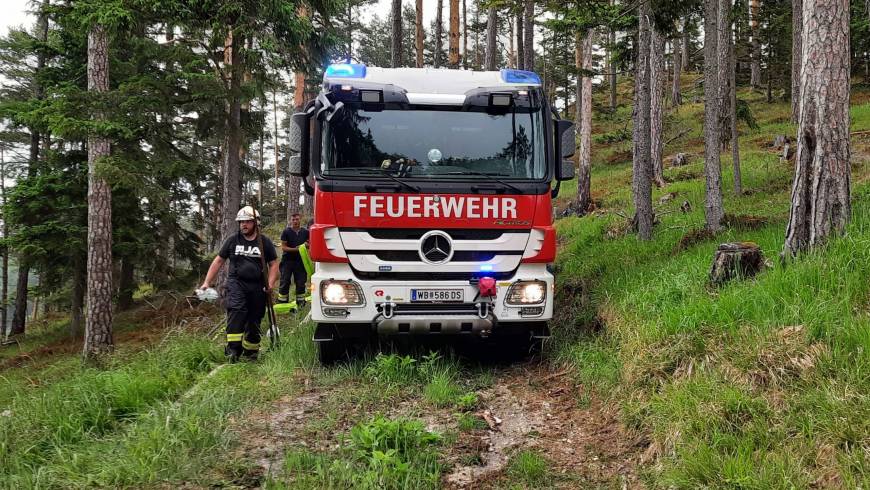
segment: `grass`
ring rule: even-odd
[[[723,191],[727,214],[736,217],[752,215],[753,220],[735,220],[718,236],[702,236],[678,248],[683,238],[703,227],[704,186],[699,156],[689,166],[666,170],[667,187],[653,192],[659,219],[653,241],[642,242],[626,232],[618,211],[631,216],[630,161],[605,162],[614,150],[599,152],[593,166],[593,188],[604,208],[592,216],[562,219],[556,224],[563,244],[559,257],[561,286],[570,291],[550,348],[554,358],[571,363],[575,379],[621,406],[622,422],[652,436],[655,463],[645,469],[645,483],[652,488],[801,488],[809,486],[867,487],[870,477],[870,288],[870,171],[867,144],[853,144],[853,219],[846,235],[794,260],[780,262],[792,169],[766,148],[776,134],[793,134],[785,104],[767,105],[746,92],[761,126],[758,130],[740,129],[744,195],[733,196],[730,158],[723,156]],[[724,241],[753,241],[760,245],[771,266],[758,277],[713,289],[706,282],[714,248]],[[694,127],[690,137],[699,134],[700,104],[689,104],[672,122],[671,128]],[[852,131],[870,130],[870,104],[852,107]],[[703,148],[690,142],[666,149],[666,155],[678,150],[701,156]],[[618,116],[595,127],[605,134],[619,128]],[[688,214],[678,210],[684,200],[691,205]],[[672,200],[658,201],[673,192]]]
[[[344,488],[377,489],[437,488],[441,472],[437,448],[442,443],[442,436],[426,430],[420,421],[403,418],[389,419],[378,416],[353,427],[341,449],[334,454],[314,453],[308,450],[291,450],[285,455],[283,476],[271,479],[266,483],[265,488]]]
[[[550,465],[546,458],[536,451],[532,450],[520,450],[511,456],[510,460],[508,461],[506,473],[514,485],[518,484],[522,488],[534,489],[549,486],[548,483],[552,485],[551,476]]]
[[[768,146],[776,134],[793,134],[787,103],[764,104],[761,95],[741,90],[760,125],[758,129],[740,128],[744,195],[733,195],[730,155],[723,154],[723,194],[729,219],[725,230],[715,236],[704,234],[701,103],[689,103],[667,118],[666,139],[690,129],[664,149],[667,156],[681,150],[691,155],[689,166],[666,169],[667,187],[653,191],[658,222],[652,241],[640,242],[627,229],[625,217],[632,214],[630,144],[624,138],[631,107],[621,106],[615,114],[596,114],[592,188],[599,209],[589,216],[559,219],[558,312],[544,355],[549,362],[570,367],[570,376],[579,386],[576,404],[587,407],[596,398],[618,409],[621,423],[650,441],[650,461],[639,470],[649,488],[867,488],[870,484],[870,212],[870,140],[857,138],[853,145],[853,212],[848,234],[796,259],[780,262],[792,171]],[[0,373],[0,488],[65,487],[265,486],[269,488],[437,488],[450,463],[447,455],[457,440],[489,427],[476,413],[482,403],[477,392],[494,384],[499,374],[490,367],[463,365],[448,354],[379,354],[326,370],[317,366],[310,325],[296,325],[297,318],[282,318],[283,344],[256,363],[226,366],[208,375],[222,360],[220,345],[193,335],[173,336],[142,352],[122,351],[102,371],[82,366],[76,354],[53,356],[51,362],[9,368]],[[323,442],[319,448],[287,448],[279,472],[264,477],[251,471],[257,464],[236,453],[244,416],[267,409],[276,399],[314,389],[324,394],[315,413],[307,414],[300,430],[306,441]],[[714,288],[706,282],[713,251],[720,241],[755,241],[769,260],[769,267],[757,277]],[[520,446],[496,481],[503,488],[538,488],[568,483],[543,452]],[[59,319],[28,340],[28,348],[55,341],[65,325]],[[852,107],[852,131],[870,131],[870,103]],[[576,183],[563,183],[557,206],[574,196]],[[430,414],[440,414],[444,430],[428,427]]]

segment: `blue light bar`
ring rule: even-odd
[[[366,74],[366,65],[360,64],[339,63],[330,65],[326,69],[324,77],[337,78],[365,78]]]
[[[534,84],[541,85],[541,78],[535,73],[530,71],[511,69],[501,69],[500,73],[503,80],[508,83],[517,83]]]
[[[491,264],[484,264],[480,266],[480,271],[485,272],[492,271],[493,269],[493,265]]]

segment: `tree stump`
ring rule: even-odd
[[[674,155],[671,160],[671,166],[674,167],[684,166],[689,163],[689,159],[687,154],[682,152]]]
[[[783,135],[777,135],[774,139],[772,147],[775,149],[780,149],[790,142],[789,136]]]
[[[754,276],[763,269],[765,265],[763,255],[758,245],[752,242],[737,242],[735,243],[724,243],[720,245],[714,255],[713,263],[710,272],[710,282],[717,287],[735,278],[746,278]]]

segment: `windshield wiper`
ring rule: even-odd
[[[448,172],[444,175],[474,175],[478,176],[489,177],[491,180],[511,189],[517,193],[522,194],[523,192],[521,189],[503,180],[497,178],[497,176],[507,176],[508,174],[488,172],[488,173],[467,170],[467,171]]]
[[[413,191],[418,193],[420,192],[420,188],[404,181],[396,177],[387,170],[378,168],[362,168],[354,170],[364,172],[374,172],[380,175],[385,176],[397,183]]]

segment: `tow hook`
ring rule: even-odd
[[[478,315],[480,319],[485,319],[489,316],[491,308],[491,302],[486,301],[482,301],[477,303],[478,309]]]
[[[385,319],[391,319],[394,315],[394,309],[397,303],[391,302],[385,302],[378,305],[380,310],[381,310],[382,314]]]

